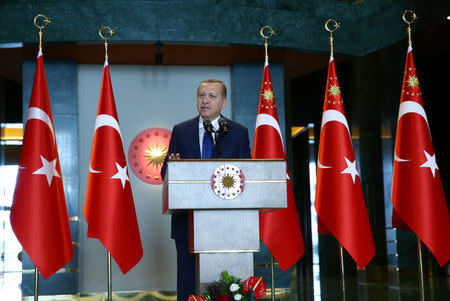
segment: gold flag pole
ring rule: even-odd
[[[422,254],[421,241],[419,237],[417,235],[418,254],[419,274],[420,274],[419,278],[420,286],[420,299],[421,301],[425,301],[424,286],[424,280],[423,263]]]
[[[39,30],[39,50],[43,49],[42,48],[42,42],[43,34],[42,29],[46,27],[50,22],[51,24],[51,20],[45,16],[41,14],[38,14],[34,19],[34,24]],[[41,18],[43,19],[40,19]],[[42,25],[39,25],[40,24]]]
[[[272,37],[275,33],[273,29],[270,26],[266,25],[260,29],[260,34],[265,40],[264,47],[265,45],[265,58],[267,64],[268,62],[268,39]],[[264,31],[266,29],[268,30],[268,34],[265,34]]]
[[[105,65],[108,61],[108,41],[115,32],[108,26],[104,26],[103,24],[99,30],[99,36],[104,40],[105,52]],[[112,282],[111,261],[111,255],[109,251],[107,249],[107,292],[108,296],[107,299],[108,301],[112,301]],[[106,36],[102,33],[106,30]]]
[[[329,33],[330,31],[330,37],[329,39],[330,43],[330,47],[331,57],[334,57],[334,50],[333,45],[334,41],[333,36],[333,32],[340,28],[340,24],[336,21],[332,19],[328,19],[325,23],[325,28]],[[334,28],[334,29],[329,28],[329,24],[332,23]]]
[[[110,301],[112,301],[112,282],[111,263],[111,255],[109,251],[107,251],[107,292],[108,296],[107,300]]]
[[[402,16],[402,17],[404,21],[408,26],[407,29],[409,46],[413,45],[412,44],[411,31],[411,26],[410,26],[417,18],[416,14],[413,11],[409,10],[405,10]],[[407,16],[408,13],[411,17],[411,19],[410,20]]]
[[[34,24],[39,30],[38,34],[39,36],[39,54],[42,50],[42,44],[43,34],[42,29],[46,27],[50,22],[51,24],[51,20],[45,16],[41,14],[38,14],[34,19]],[[38,301],[39,297],[39,271],[37,267],[35,265],[34,272],[35,281],[34,286],[34,301]]]
[[[102,26],[99,30],[99,36],[104,40],[105,52],[105,59],[107,62],[108,58],[108,41],[111,37],[114,33],[115,34],[114,30],[112,29],[108,26]],[[105,36],[103,33],[105,30],[108,35],[109,36]]]
[[[420,299],[421,301],[425,301],[424,284],[424,278],[423,265],[422,252],[421,241],[419,237],[417,235],[418,260],[419,269]],[[417,18],[416,14],[411,10],[405,10],[402,16],[403,21],[407,24],[408,42],[409,47],[413,46],[412,45],[411,30],[411,25]]]
[[[34,301],[38,301],[39,291],[39,271],[35,265],[34,273],[35,281],[34,297]]]
[[[330,34],[329,40],[330,42],[330,55],[333,59],[334,57],[334,45],[333,32],[340,28],[340,24],[335,20],[331,19],[328,19],[325,23],[325,28]],[[339,243],[340,262],[341,278],[342,296],[342,300],[345,301],[346,299],[345,279],[344,260],[344,252],[343,247],[341,243]],[[333,28],[330,28],[329,25],[333,26]]]
[[[265,65],[269,64],[268,63],[268,39],[272,37],[275,33],[273,29],[270,26],[266,25],[260,28],[260,35],[264,38],[265,42],[264,41],[265,53]],[[271,268],[271,301],[275,301],[275,284],[274,265],[274,259],[271,253],[270,270]],[[267,34],[263,33],[266,29],[268,30]]]

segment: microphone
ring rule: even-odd
[[[219,159],[223,158],[222,157],[222,150],[221,145],[223,136],[225,136],[228,132],[228,125],[226,120],[222,117],[221,117],[218,119],[219,129],[215,134],[216,142],[215,148]]]
[[[208,133],[208,135],[213,143],[216,139],[216,134],[217,134],[214,130],[211,121],[209,120],[204,119],[203,124],[203,128],[204,126],[205,133]],[[214,146],[216,150],[217,152],[217,145]],[[212,134],[212,133],[215,133],[214,138]],[[221,154],[221,149],[220,151],[220,156]]]
[[[218,121],[219,127],[219,131],[222,131],[224,134],[228,132],[228,125],[226,120],[224,119],[226,118],[220,117]]]
[[[206,120],[206,118],[203,122],[203,125],[206,132],[207,132],[211,135],[214,131],[212,124],[210,120]]]

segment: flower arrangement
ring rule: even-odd
[[[253,276],[248,278],[244,281],[231,275],[225,270],[222,275],[222,279],[211,284],[207,287],[207,291],[201,296],[191,295],[187,301],[244,301],[257,300],[266,295],[266,287],[262,277],[255,277]]]

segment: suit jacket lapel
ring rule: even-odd
[[[193,157],[196,158],[201,158],[200,148],[199,143],[199,117],[197,116],[197,117],[192,119],[190,123],[188,124],[191,131],[192,131],[192,135],[193,139],[191,139],[191,148],[193,152]]]

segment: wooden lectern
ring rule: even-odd
[[[286,176],[286,164],[284,160],[237,159],[233,160],[192,160],[182,159],[168,162],[163,191],[163,214],[192,213],[190,221],[190,251],[196,254],[197,284],[197,292],[201,293],[207,285],[219,279],[222,272],[226,270],[231,274],[242,279],[253,276],[253,252],[259,252],[260,247],[259,228],[259,209],[278,209],[287,207]]]

